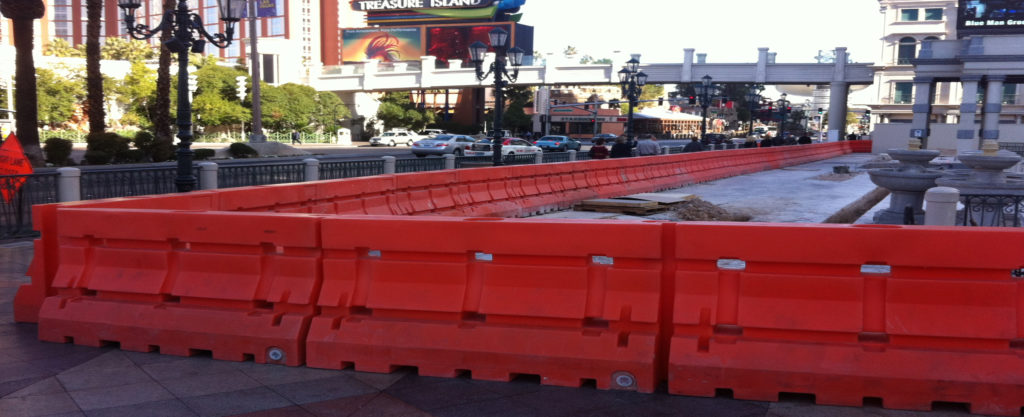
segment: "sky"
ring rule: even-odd
[[[583,55],[590,55],[597,59],[613,57],[615,51],[628,54],[641,53],[641,63],[682,62],[685,48],[694,48],[697,53],[707,53],[707,63],[744,62],[757,62],[758,47],[768,47],[770,52],[777,52],[777,63],[812,63],[819,50],[829,51],[844,45],[854,62],[880,62],[883,22],[878,0],[568,0],[527,0],[520,10],[523,14],[521,23],[535,27],[534,49],[543,53],[553,53],[561,56],[567,46],[573,46]]]

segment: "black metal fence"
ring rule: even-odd
[[[177,191],[174,180],[177,175],[177,168],[173,166],[165,167],[127,168],[108,168],[92,170],[83,170],[81,174],[81,199],[86,200],[157,194],[173,193]]]
[[[33,232],[31,211],[33,205],[58,202],[56,181],[59,176],[55,173],[8,176],[0,176],[0,239],[37,236],[37,232]]]
[[[1006,195],[973,195],[965,194],[960,196],[964,207],[958,218],[958,225],[971,226],[1014,227],[1021,227],[1022,221],[1021,217],[1024,212],[1024,196]]]
[[[297,182],[305,181],[305,163],[290,163],[231,165],[222,166],[218,168],[218,188],[227,188]]]
[[[417,158],[415,159],[396,159],[395,172],[398,173],[406,173],[426,171],[444,170],[445,160],[444,158]]]
[[[362,160],[360,161],[321,161],[320,166],[320,179],[325,180],[339,179],[366,176],[381,175],[384,171],[384,164],[382,160]]]

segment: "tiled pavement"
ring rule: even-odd
[[[41,416],[130,416],[134,417],[219,416],[287,417],[338,416],[699,416],[900,416],[966,416],[965,410],[943,410],[926,413],[887,410],[877,407],[856,408],[817,406],[807,401],[792,400],[773,403],[667,395],[664,391],[648,394],[543,386],[534,381],[515,381],[508,383],[422,377],[408,370],[379,374],[220,361],[201,357],[189,358],[40,342],[36,338],[36,325],[13,323],[12,299],[18,286],[29,281],[24,274],[32,255],[31,242],[0,242],[0,417]]]

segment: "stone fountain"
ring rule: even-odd
[[[912,139],[907,150],[897,149],[890,149],[887,153],[895,160],[899,162],[892,168],[883,168],[873,169],[868,171],[871,181],[877,185],[891,191],[890,207],[875,214],[873,221],[877,224],[904,224],[905,212],[908,206],[913,212],[914,224],[923,224],[924,219],[923,202],[925,191],[936,186],[936,179],[942,176],[942,172],[929,168],[929,162],[941,153],[936,150],[920,150],[920,140]]]
[[[957,157],[970,170],[957,170],[936,181],[938,185],[956,188],[960,191],[961,201],[965,203],[966,224],[988,226],[1003,226],[1005,221],[1004,212],[1013,212],[1011,205],[1016,205],[1012,198],[1024,196],[1024,175],[1006,173],[1005,170],[1017,164],[1023,158],[1015,153],[999,149],[996,140],[987,140],[983,142],[982,151],[964,152]]]

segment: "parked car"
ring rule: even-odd
[[[721,144],[729,139],[727,135],[718,133],[706,133],[703,138],[701,142],[706,145],[709,144]]]
[[[405,130],[392,130],[382,134],[379,136],[372,137],[369,142],[371,146],[384,145],[393,147],[399,144],[403,144],[407,146],[412,146],[413,143],[421,138],[420,136],[412,132]]]
[[[596,135],[590,140],[593,141],[597,139],[604,139],[606,143],[614,143],[614,142],[618,136],[614,134],[610,133],[601,133]]]
[[[574,139],[564,136],[560,136],[548,135],[540,138],[534,141],[534,145],[538,146],[544,151],[555,151],[564,152],[568,150],[574,150],[579,151],[581,148],[581,143]]]
[[[422,139],[413,143],[412,148],[412,153],[418,157],[424,157],[428,155],[436,155],[453,154],[456,156],[463,156],[466,150],[470,148],[475,141],[473,138],[465,135],[459,135],[441,134],[432,138]]]
[[[429,138],[433,138],[440,135],[445,135],[448,133],[442,129],[424,129],[420,134],[420,136]]]
[[[518,138],[506,138],[503,140],[501,152],[505,155],[535,154],[542,152],[541,148],[532,144],[524,139]],[[493,154],[491,141],[487,139],[483,139],[473,144],[471,150],[464,151],[466,156],[489,156]]]

